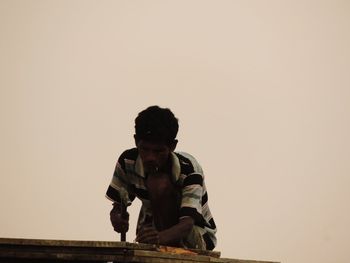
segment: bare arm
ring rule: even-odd
[[[193,228],[194,224],[194,220],[190,217],[185,217],[180,219],[179,223],[165,230],[159,232],[152,227],[146,227],[140,230],[140,232],[137,236],[136,241],[143,243],[149,243],[154,244],[167,245],[177,243],[183,238],[187,236]]]
[[[159,235],[159,243],[165,245],[171,243],[180,241],[180,240],[188,235],[192,229],[194,225],[194,220],[190,217],[185,217],[181,219],[180,219],[179,223],[170,228],[160,232]]]

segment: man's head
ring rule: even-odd
[[[171,111],[167,108],[161,108],[157,106],[151,106],[139,113],[135,120],[135,135],[134,135],[136,146],[138,147],[141,158],[145,167],[146,171],[157,170],[165,167],[169,158],[170,152],[174,151],[177,143],[176,136],[179,128],[177,119]]]

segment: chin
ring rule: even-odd
[[[159,171],[159,167],[157,166],[151,166],[153,167],[148,167],[145,169],[147,173],[155,173]]]

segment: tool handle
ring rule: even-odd
[[[125,202],[121,202],[120,206],[121,212],[121,216],[124,220],[127,216],[127,208],[125,204],[123,203]],[[125,242],[126,240],[126,232],[121,232],[121,234],[120,241]]]

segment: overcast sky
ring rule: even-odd
[[[76,1],[0,0],[0,177],[0,237],[116,241],[121,237],[113,231],[109,221],[110,203],[104,196],[112,175],[117,158],[122,151],[133,146],[134,119],[139,111],[154,104],[170,108],[180,120],[177,150],[192,153],[204,167],[209,197],[209,204],[218,227],[218,249],[224,257],[261,260],[272,260],[293,263],[349,262],[350,226],[350,116],[350,1],[323,1],[245,1],[163,1]],[[126,240],[133,241],[140,202],[136,200],[130,210],[132,226]]]

